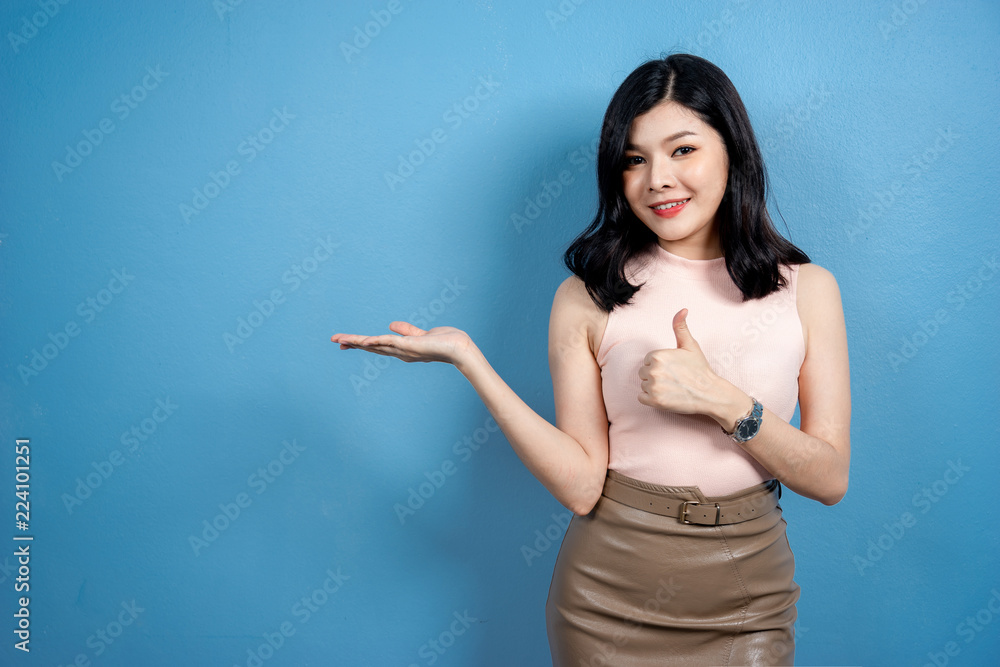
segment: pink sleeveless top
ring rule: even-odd
[[[673,316],[686,306],[688,327],[715,373],[734,384],[786,421],[791,421],[798,398],[798,374],[805,355],[803,332],[796,306],[798,265],[780,266],[788,286],[761,299],[743,302],[741,293],[726,271],[725,258],[692,260],[671,253],[656,243],[626,264],[625,273],[633,285],[646,282],[634,295],[632,304],[617,307],[610,313],[597,358],[601,371],[604,398],[609,422],[609,468],[642,481],[669,486],[698,486],[706,496],[727,495],[775,477],[724,433],[717,422],[709,416],[674,413],[640,403],[641,381],[638,372],[648,351],[677,347],[672,325]]]

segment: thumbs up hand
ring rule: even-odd
[[[641,380],[641,391],[638,397],[640,403],[682,414],[711,414],[728,382],[718,376],[711,368],[704,354],[689,329],[686,320],[688,309],[684,308],[675,315],[672,323],[677,343],[677,349],[662,349],[650,351],[645,357],[639,372]]]

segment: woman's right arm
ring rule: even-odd
[[[601,375],[593,350],[595,338],[607,320],[607,315],[594,304],[581,280],[574,275],[566,279],[557,290],[550,315],[549,338],[549,363],[553,381],[556,416],[555,426],[536,413],[500,378],[468,335],[455,327],[443,326],[425,331],[407,322],[393,321],[388,328],[402,335],[366,336],[339,332],[330,338],[344,349],[354,348],[397,357],[407,362],[441,361],[451,363],[469,380],[523,463],[563,506],[580,515],[589,514],[601,495],[608,465],[608,425],[602,390]]]
[[[536,413],[505,383],[470,339],[468,347],[455,359],[455,366],[471,383],[523,463],[562,505],[578,515],[588,514],[601,495],[608,465],[608,424],[602,390],[600,369],[593,354],[592,341],[602,322],[602,313],[587,293],[583,281],[574,275],[566,279],[556,291],[550,316],[549,333],[549,362],[553,383],[556,417],[555,426]]]

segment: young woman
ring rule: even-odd
[[[536,414],[498,376],[466,333],[451,326],[424,330],[397,320],[388,327],[400,336],[333,335],[341,349],[357,348],[410,361],[453,363],[472,384],[522,461],[560,502],[574,512],[556,561],[546,607],[549,642],[555,665],[792,665],[799,589],[780,504],[781,485],[826,505],[838,503],[848,489],[850,394],[846,329],[836,279],[774,230],[766,209],[766,171],[745,107],[730,80],[717,66],[693,55],[677,54],[640,65],[618,88],[604,117],[597,160],[599,207],[594,221],[567,249],[564,259],[572,274],[556,290],[550,318],[549,355],[556,410],[556,426]],[[800,429],[788,423],[799,403]]]

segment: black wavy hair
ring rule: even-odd
[[[810,263],[808,256],[776,231],[765,206],[768,181],[764,163],[745,106],[729,78],[719,67],[702,58],[688,54],[676,54],[645,62],[628,75],[613,96],[604,117],[597,156],[598,210],[593,222],[568,246],[563,259],[569,270],[583,280],[593,301],[608,313],[617,305],[628,304],[639,287],[628,282],[624,269],[627,261],[657,241],[657,236],[633,214],[623,191],[625,151],[634,118],[668,99],[687,107],[718,132],[725,144],[729,162],[727,186],[719,207],[719,235],[728,273],[743,294],[743,301],[764,297],[786,285],[778,265]]]

